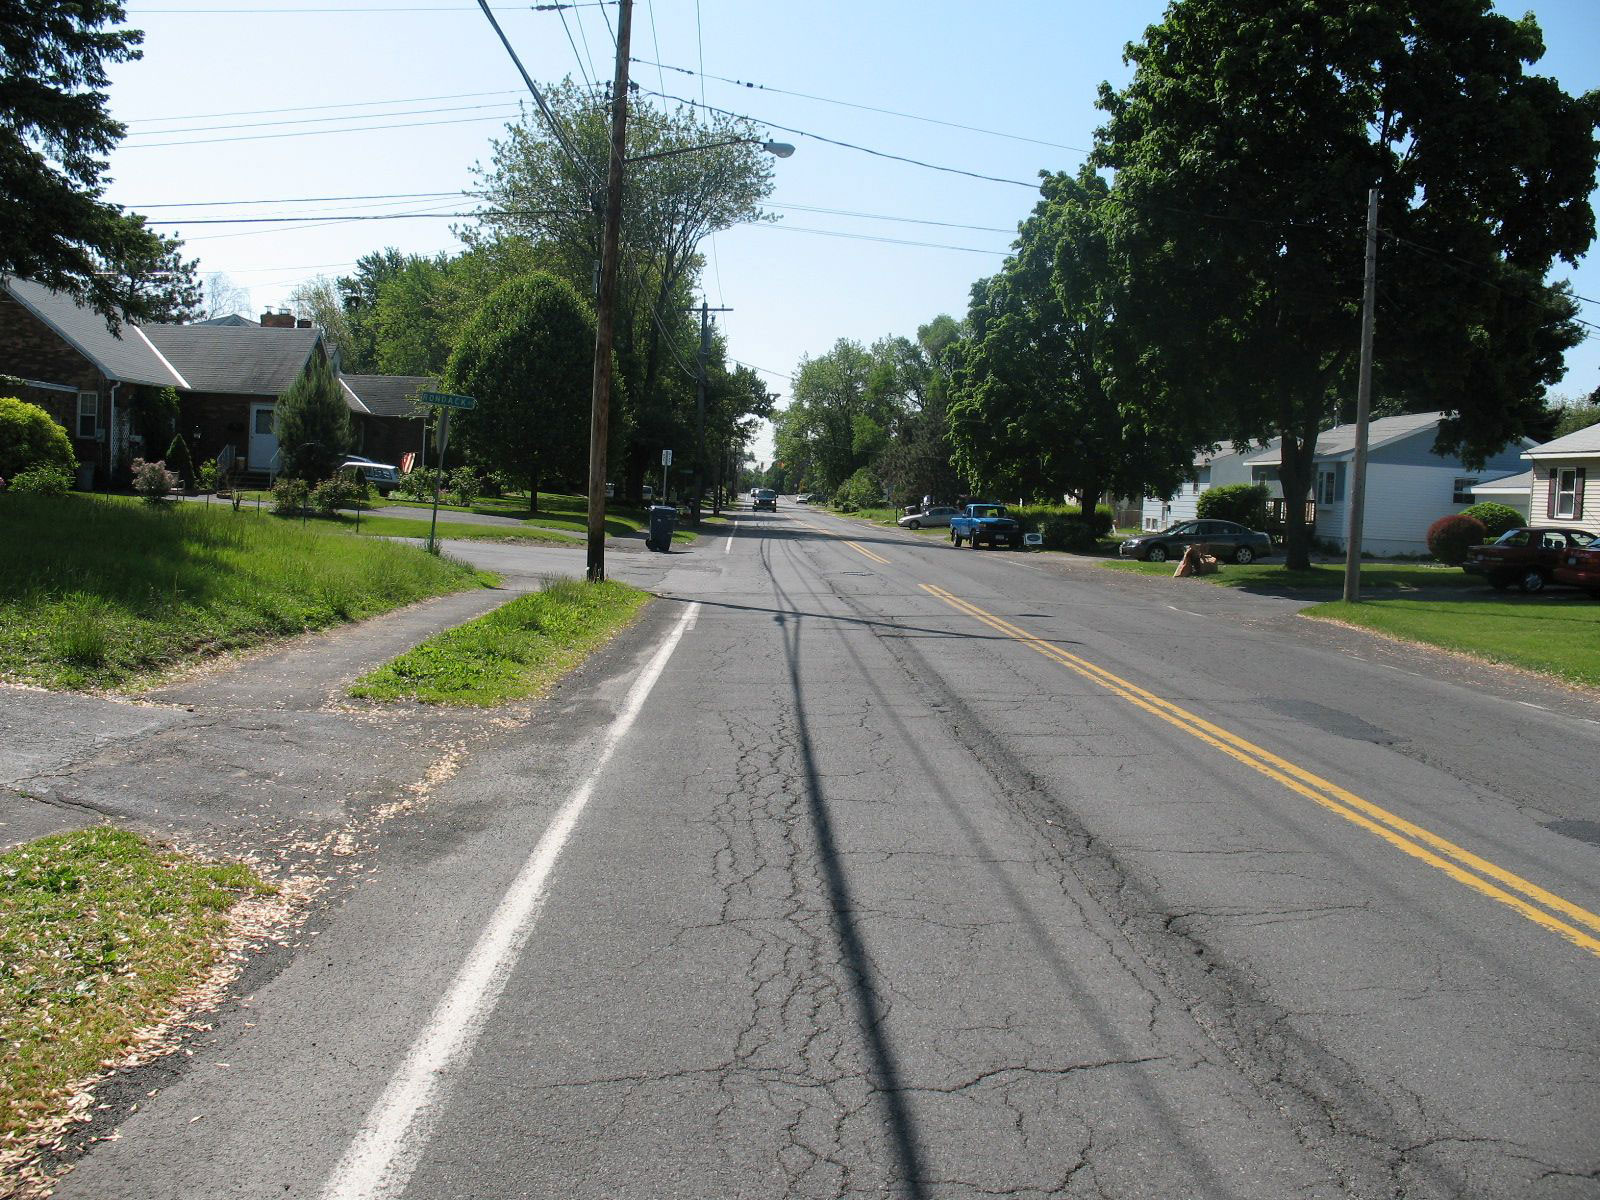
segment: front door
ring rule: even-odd
[[[275,472],[278,466],[274,461],[278,446],[274,428],[274,405],[269,403],[253,403],[250,410],[250,428],[246,467],[253,472]]]

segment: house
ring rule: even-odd
[[[1515,475],[1494,478],[1474,485],[1470,488],[1474,503],[1491,502],[1502,504],[1515,509],[1525,522],[1530,520],[1530,496],[1534,471],[1528,470]]]
[[[1444,413],[1433,412],[1380,418],[1369,422],[1365,508],[1361,549],[1376,555],[1427,554],[1426,531],[1433,521],[1476,502],[1471,489],[1484,480],[1510,474],[1520,469],[1523,453],[1534,444],[1526,438],[1489,457],[1481,470],[1469,470],[1457,456],[1438,455],[1433,448]],[[1340,425],[1318,435],[1313,468],[1313,537],[1344,551],[1349,535],[1348,490],[1354,455],[1356,426]],[[1283,497],[1278,475],[1281,458],[1280,442],[1276,441],[1248,458],[1253,480],[1268,484],[1269,495],[1281,510]]]
[[[1147,496],[1143,503],[1140,518],[1141,527],[1147,531],[1164,529],[1176,522],[1196,518],[1199,495],[1212,487],[1253,482],[1247,458],[1255,449],[1247,445],[1237,446],[1231,442],[1224,442],[1218,448],[1197,451],[1193,461],[1193,478],[1174,494],[1164,499]]]
[[[1600,532],[1600,422],[1527,450],[1521,457],[1533,464],[1529,480],[1528,504],[1529,519],[1535,523],[1559,522]]]
[[[271,478],[280,463],[273,419],[278,398],[318,359],[329,356],[320,328],[286,313],[264,313],[259,324],[240,317],[182,325],[125,323],[114,333],[103,317],[70,296],[31,281],[6,276],[0,280],[0,373],[19,381],[6,386],[47,410],[68,430],[80,465],[80,488],[121,471],[134,456],[164,456],[170,433],[157,445],[145,446],[133,413],[146,389],[172,388],[179,397],[178,425],[196,462],[231,454],[250,476]],[[421,446],[422,422],[409,399],[433,381],[409,377],[343,376],[345,397],[356,424],[356,450],[374,458]]]

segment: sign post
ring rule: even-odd
[[[669,449],[662,449],[661,462],[663,473],[661,503],[667,503],[668,475],[673,459],[673,451]]]
[[[438,554],[436,533],[437,517],[449,431],[449,418],[452,410],[472,410],[475,406],[475,397],[448,393],[422,392],[418,398],[421,403],[441,409],[438,434],[438,463],[435,481],[433,507],[427,549],[430,554]]]

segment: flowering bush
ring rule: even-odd
[[[178,476],[167,469],[164,459],[152,462],[136,457],[131,464],[132,487],[149,504],[159,504],[165,495],[179,486]]]
[[[50,464],[42,463],[17,473],[10,481],[10,490],[18,494],[57,496],[65,495],[71,487],[71,475],[65,468]],[[6,487],[5,481],[0,479],[0,491]]]
[[[283,516],[298,515],[305,506],[308,498],[308,489],[306,483],[302,480],[281,477],[272,485],[272,507],[275,514]]]
[[[1429,527],[1426,538],[1429,549],[1435,558],[1448,565],[1459,565],[1463,562],[1470,547],[1481,543],[1485,540],[1486,530],[1482,522],[1472,517],[1458,514],[1440,518]]]
[[[323,515],[333,515],[338,508],[354,501],[357,495],[357,487],[354,480],[336,476],[318,483],[310,492],[310,503],[317,512]]]

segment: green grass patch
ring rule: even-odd
[[[830,507],[827,511],[839,516],[862,520],[877,524],[894,525],[900,516],[904,515],[903,510],[882,506],[884,507],[865,507],[850,511],[834,509]]]
[[[111,687],[134,684],[210,655],[369,616],[425,597],[479,585],[488,579],[468,566],[396,543],[348,537],[330,523],[285,521],[216,505],[176,504],[149,506],[81,495],[53,498],[7,495],[0,502],[0,678],[56,688]]]
[[[529,513],[527,497],[482,498],[469,507],[440,503],[440,510],[517,519],[530,527],[567,530],[584,534],[587,529],[587,497],[573,494],[540,492],[538,513]],[[636,533],[643,527],[646,517],[640,510],[607,504],[605,526],[608,537],[625,536]],[[377,509],[391,507],[432,508],[431,500],[408,500],[392,495],[387,499],[373,499],[372,508]]]
[[[133,1044],[135,1032],[161,1021],[183,989],[199,981],[214,963],[229,909],[244,895],[271,891],[244,866],[203,863],[156,849],[135,834],[104,827],[42,838],[0,856],[0,1039],[7,1065],[0,1073],[0,1137],[15,1139],[61,1110],[69,1085]]]
[[[1217,574],[1195,577],[1204,583],[1284,594],[1343,594],[1344,564],[1314,564],[1304,571],[1290,571],[1281,564],[1268,561],[1244,565],[1222,563]],[[1468,575],[1459,568],[1428,564],[1371,562],[1362,564],[1361,583],[1363,593],[1400,593],[1439,589],[1462,590],[1486,588],[1481,578]],[[1103,568],[1131,573],[1171,577],[1177,566],[1177,559],[1161,563],[1150,563],[1133,560],[1115,560],[1102,563]]]
[[[1386,596],[1351,605],[1337,600],[1304,610],[1303,615],[1347,623],[1388,635],[1550,675],[1581,685],[1600,686],[1600,606],[1576,594],[1476,596],[1470,595],[1424,597]]]
[[[491,613],[432,638],[357,681],[350,695],[361,698],[469,706],[489,706],[537,695],[633,621],[649,597],[646,592],[612,581],[592,584],[563,579],[548,581],[542,591],[517,598]]]
[[[572,537],[533,526],[442,522],[436,525],[436,537],[442,539],[515,541],[570,547],[581,543]],[[378,516],[363,514],[359,524],[359,532],[363,537],[427,539],[433,523],[428,519]],[[312,518],[309,524],[323,523],[356,532],[356,520],[353,513],[341,512],[332,518]]]

